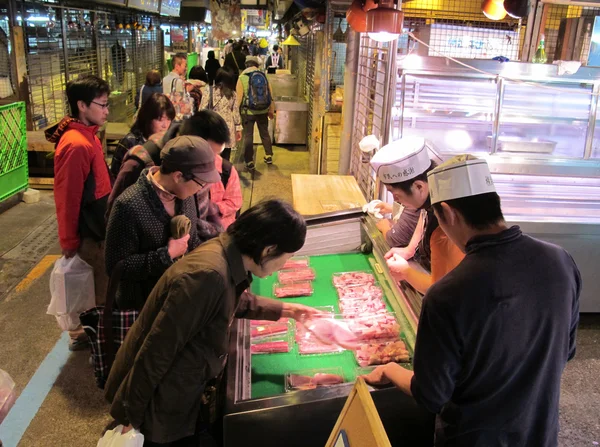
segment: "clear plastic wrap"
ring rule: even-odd
[[[313,355],[337,353],[342,352],[344,349],[336,345],[326,344],[322,342],[314,335],[310,332],[299,322],[297,321],[295,339],[298,345],[298,351],[300,355]],[[316,309],[322,312],[322,318],[330,318],[334,317],[334,310],[333,306],[316,307]]]
[[[315,279],[316,275],[314,269],[307,267],[298,269],[290,270],[282,270],[278,272],[278,280],[280,284],[289,284],[306,281],[311,281]]]
[[[400,334],[401,328],[397,321],[395,314],[390,312],[386,312],[359,317],[346,320],[349,329],[356,335],[359,340],[364,341],[387,339],[398,339]]]
[[[289,334],[291,327],[289,320],[284,321],[286,322],[272,322],[265,324],[255,326],[251,326],[251,336],[253,340],[271,336]]]
[[[288,261],[287,260],[283,267],[282,270],[290,270],[309,267],[310,265],[309,257],[307,256],[298,256],[290,258]]]
[[[379,298],[370,298],[368,299],[340,300],[338,304],[341,312],[345,318],[356,318],[365,317],[368,315],[387,312],[386,304]]]
[[[276,298],[286,298],[312,296],[313,290],[312,285],[310,281],[301,281],[303,282],[298,282],[286,284],[275,283],[273,286],[273,293]]]
[[[263,337],[252,339],[251,346],[251,354],[265,354],[286,353],[291,351],[291,345],[289,333],[277,336]]]
[[[369,284],[365,285],[361,285],[349,286],[338,287],[337,290],[338,296],[340,300],[353,299],[351,300],[358,299],[383,298],[383,290],[378,286],[373,284]]]
[[[285,374],[285,386],[286,392],[315,389],[320,387],[337,385],[346,382],[341,367],[334,367],[330,368],[315,369],[296,371],[292,371]]]
[[[402,363],[410,362],[410,356],[404,342],[400,340],[388,340],[379,342],[369,343],[362,344],[354,353],[357,363],[362,367],[381,365],[393,362]]]
[[[375,278],[373,274],[368,272],[362,271],[356,271],[354,272],[341,272],[333,274],[333,283],[335,287],[361,286],[362,285],[371,285],[375,284]]]

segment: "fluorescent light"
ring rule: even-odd
[[[376,41],[381,42],[388,42],[399,39],[400,34],[391,33],[387,32],[383,31],[385,32],[368,33],[369,38]]]

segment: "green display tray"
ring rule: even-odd
[[[346,381],[355,381],[357,373],[362,373],[355,359],[353,352],[345,351],[340,353],[309,355],[299,355],[297,344],[293,343],[293,349],[288,353],[252,355],[252,390],[251,395],[253,399],[273,396],[285,393],[285,373],[293,371],[337,367],[341,367]],[[354,271],[372,271],[369,259],[373,256],[357,253],[315,256],[310,257],[310,266],[316,271],[316,278],[313,282],[314,294],[308,297],[284,299],[283,301],[298,303],[314,307],[331,306],[339,313],[337,293],[332,281],[332,273]],[[273,285],[277,280],[277,273],[268,278],[254,280],[252,286],[253,293],[263,296],[273,298]],[[404,318],[399,318],[401,325]]]

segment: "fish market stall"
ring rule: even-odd
[[[351,209],[307,218],[309,227],[305,246],[284,270],[266,279],[254,279],[252,290],[257,294],[316,307],[332,316],[322,321],[335,321],[359,336],[358,349],[350,350],[326,344],[314,336],[316,328],[285,320],[275,323],[240,320],[233,324],[227,373],[227,389],[224,422],[224,446],[250,445],[273,446],[290,446],[325,445],[357,376],[366,373],[378,364],[396,361],[410,367],[410,359],[413,353],[417,321],[416,311],[411,304],[411,291],[402,289],[393,281],[386,267],[383,256],[388,248],[372,220],[364,216],[361,210]],[[418,406],[412,399],[394,388],[372,390],[372,396],[392,445],[433,445],[433,416]]]

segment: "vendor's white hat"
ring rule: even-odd
[[[496,192],[493,180],[488,165],[486,161],[469,155],[459,155],[449,160],[428,173],[428,181],[431,203],[433,204],[449,200],[472,196],[493,192]]]
[[[371,161],[371,165],[376,172],[381,182],[389,184],[402,182],[410,180],[424,173],[431,165],[426,143],[424,138],[416,137],[406,137],[389,144],[380,149],[373,157]]]

